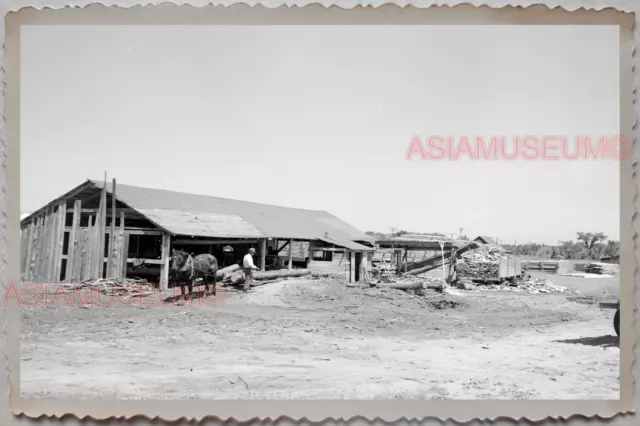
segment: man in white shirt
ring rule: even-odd
[[[254,248],[250,248],[248,253],[244,256],[243,261],[243,268],[245,276],[244,289],[245,293],[250,288],[253,281],[253,270],[258,268],[254,265],[252,256],[255,255],[256,252]]]

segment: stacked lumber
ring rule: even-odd
[[[457,273],[459,277],[479,278],[484,277],[499,277],[499,264],[501,259],[510,257],[501,248],[488,245],[484,245],[472,250],[468,251],[461,256],[463,261],[458,263],[456,267]]]
[[[616,265],[596,262],[590,262],[592,263],[575,264],[574,269],[575,271],[601,275],[616,275],[617,271]]]

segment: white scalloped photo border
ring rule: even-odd
[[[44,415],[59,418],[68,414],[78,419],[106,419],[144,417],[149,420],[212,419],[224,421],[271,420],[287,420],[292,422],[378,420],[403,422],[428,420],[466,422],[477,419],[541,421],[547,419],[612,419],[615,423],[637,424],[634,414],[640,392],[636,392],[636,368],[634,352],[630,350],[625,364],[632,375],[630,392],[624,407],[613,401],[464,401],[332,401],[223,401],[93,401],[79,402],[43,400],[25,402],[20,399],[14,380],[19,380],[15,349],[19,347],[19,316],[8,306],[0,306],[0,359],[6,373],[0,386],[0,424],[14,424],[12,413],[34,418]],[[634,98],[639,76],[634,72],[639,60],[635,53],[635,40],[640,34],[639,18],[640,0],[625,0],[605,2],[592,0],[554,2],[518,1],[438,2],[426,0],[404,1],[283,1],[279,0],[249,1],[224,0],[220,1],[193,0],[189,1],[138,1],[18,0],[0,3],[3,19],[0,28],[3,44],[0,72],[4,83],[0,92],[0,108],[2,115],[0,122],[0,154],[2,161],[0,172],[0,297],[4,297],[10,280],[20,276],[18,262],[12,260],[9,241],[18,242],[19,200],[19,168],[11,165],[16,157],[7,141],[12,141],[20,126],[4,118],[10,108],[4,99],[13,88],[7,85],[8,76],[17,74],[16,65],[6,69],[5,57],[7,44],[6,14],[26,8],[59,10],[70,7],[82,8],[91,13],[100,12],[100,6],[126,8],[141,6],[191,6],[200,8],[208,6],[260,6],[271,9],[283,6],[290,8],[310,6],[336,7],[341,9],[393,7],[424,9],[436,6],[456,6],[498,9],[505,7],[560,9],[569,12],[602,11],[608,8],[627,13],[634,13],[634,27],[630,30],[632,46],[628,49],[630,69],[621,71],[622,76],[629,74],[626,87],[634,87],[627,93],[620,93],[630,113],[621,107],[622,135],[626,131],[632,141],[634,154],[621,173],[623,186],[628,185],[627,200],[622,190],[621,203],[628,202],[626,214],[632,218],[633,224],[629,223],[631,237],[624,243],[621,235],[621,255],[628,265],[626,275],[635,285],[629,287],[630,300],[621,302],[626,323],[620,324],[633,343],[629,347],[635,351],[638,334],[635,325],[635,312],[640,300],[640,292],[634,291],[637,284],[636,273],[640,252],[635,243],[638,228],[636,218],[639,203],[636,178],[637,138],[636,122],[640,111]],[[416,403],[424,407],[419,416],[403,414],[416,412]],[[581,410],[567,409],[575,403],[580,404]],[[208,411],[207,406],[217,408]]]

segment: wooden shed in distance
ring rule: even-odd
[[[371,257],[373,250],[370,237],[327,212],[283,207],[215,197],[116,184],[115,178],[110,184],[89,179],[21,220],[21,269],[23,280],[33,282],[75,282],[99,278],[122,278],[136,276],[159,282],[162,288],[167,288],[171,248],[181,248],[193,253],[212,253],[223,267],[223,261],[239,263],[250,247],[257,249],[260,269],[306,267],[314,271],[345,274],[345,280],[352,282],[362,280],[361,268]]]

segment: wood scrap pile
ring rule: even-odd
[[[502,248],[489,245],[483,245],[476,249],[469,251],[461,256],[463,261],[456,264],[457,272],[459,277],[469,277],[473,278],[488,277],[497,277],[499,274],[499,265],[500,259],[509,257]]]
[[[116,296],[143,297],[154,294],[154,285],[142,279],[118,278],[105,278],[103,279],[88,279],[78,283],[64,284],[64,287],[68,290],[93,289],[100,292],[105,295]]]
[[[534,294],[542,293],[547,294],[571,294],[576,295],[581,293],[573,289],[557,285],[550,281],[544,278],[538,278],[527,281],[521,285],[516,286],[510,285],[480,285],[475,288],[481,290],[500,291],[523,292]]]

